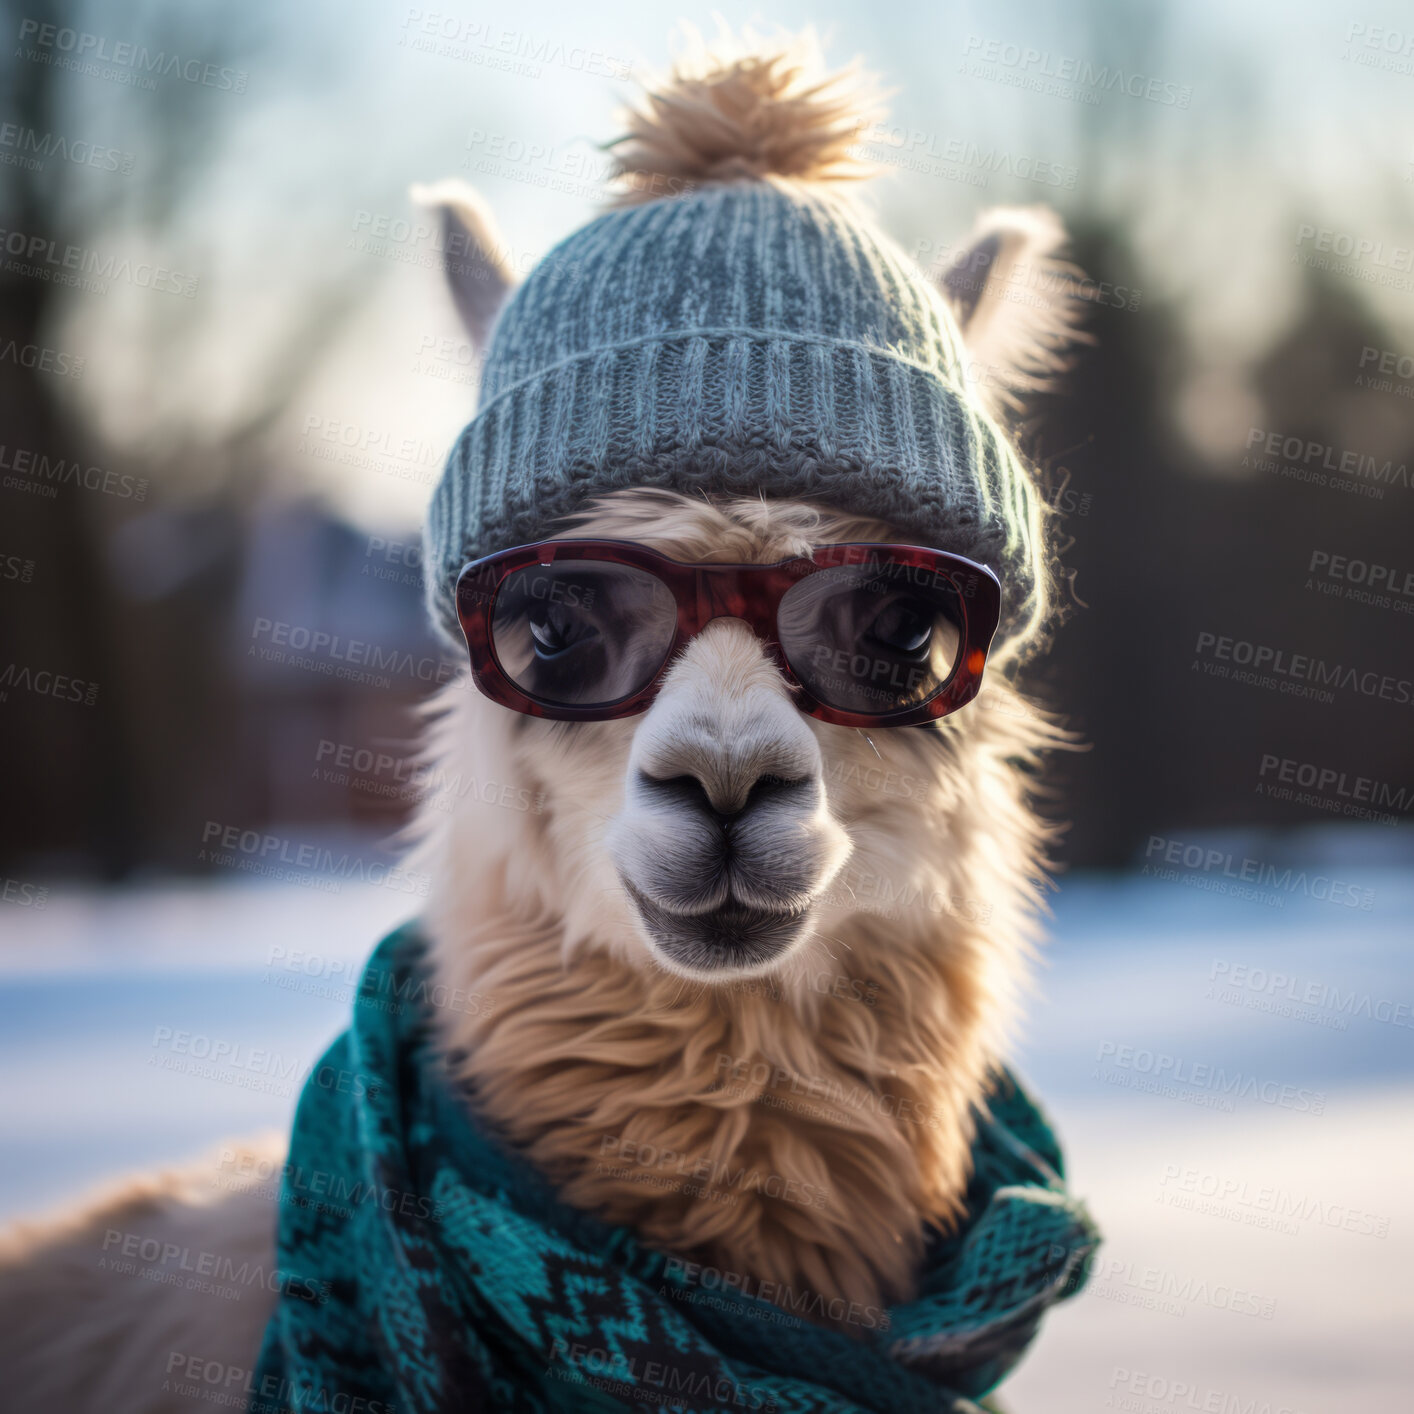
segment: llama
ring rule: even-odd
[[[442,995],[478,1001],[430,1008],[435,1052],[480,1124],[549,1182],[560,1199],[688,1271],[705,1271],[863,1347],[887,1328],[886,1310],[917,1296],[931,1243],[965,1224],[979,1125],[998,1103],[998,1075],[1040,924],[1052,830],[1033,809],[1035,772],[1066,736],[1016,688],[1015,671],[1044,639],[1054,618],[1041,498],[1026,496],[1035,577],[992,648],[978,699],[924,729],[860,730],[808,716],[763,640],[737,616],[715,616],[672,657],[646,710],[617,720],[563,721],[510,712],[458,676],[429,704],[426,756],[434,789],[413,827],[414,864],[435,882],[420,926],[428,972]],[[238,1373],[244,1393],[276,1295],[261,1289],[234,1309],[100,1269],[96,1256],[112,1231],[276,1264],[272,1206],[259,1181],[283,1150],[274,1142],[226,1156],[227,1181],[213,1187],[209,1164],[139,1183],[60,1223],[17,1230],[0,1251],[0,1341],[15,1407],[147,1411],[190,1408],[207,1370]],[[856,143],[871,102],[846,80],[818,78],[792,49],[715,58],[656,89],[616,150],[620,210],[677,200],[705,188],[821,189],[865,174]],[[598,485],[546,528],[550,539],[632,542],[686,565],[776,565],[834,545],[916,544],[918,530],[897,497],[880,514],[780,486],[767,463],[756,494],[723,481]],[[936,299],[965,356],[953,370],[970,423],[990,437],[1027,392],[1044,385],[1076,331],[1059,224],[1048,212],[1007,210],[988,213],[940,279]],[[457,182],[420,193],[444,215],[451,292],[476,348],[489,350],[514,283],[485,203]],[[1061,1292],[1093,1240],[1084,1238],[1047,1290]],[[937,1342],[919,1353],[954,1378]],[[504,799],[539,801],[537,810],[506,809]],[[1035,297],[1011,299],[1022,276]]]

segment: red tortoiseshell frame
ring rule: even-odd
[[[566,539],[545,541],[506,550],[465,565],[455,587],[458,617],[468,646],[472,675],[479,690],[497,703],[524,714],[563,721],[604,721],[632,716],[647,710],[670,663],[684,644],[715,617],[742,619],[759,636],[790,686],[799,709],[824,722],[856,728],[926,725],[968,703],[980,689],[986,655],[1000,615],[1000,582],[992,570],[956,555],[917,546],[866,543],[825,545],[813,548],[810,558],[795,558],[769,564],[679,563],[635,542]],[[876,559],[924,570],[949,580],[957,592],[964,619],[959,657],[951,675],[929,699],[888,714],[869,714],[839,710],[815,698],[794,674],[777,638],[776,613],[784,593],[803,578],[824,569],[872,563]],[[651,680],[640,690],[611,704],[586,706],[546,703],[526,694],[506,675],[493,650],[492,617],[496,593],[507,577],[519,569],[571,560],[589,560],[627,565],[654,575],[672,592],[678,608],[675,634]]]

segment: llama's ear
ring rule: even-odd
[[[459,179],[453,178],[427,185],[413,185],[410,194],[414,202],[440,213],[444,238],[443,264],[456,308],[477,352],[486,350],[493,324],[516,282],[507,251],[487,203],[474,188]]]
[[[1018,410],[1024,393],[1046,390],[1065,367],[1070,349],[1089,338],[1080,328],[1084,302],[1081,271],[1060,256],[1067,237],[1060,220],[1048,207],[995,208],[981,214],[972,234],[941,277],[941,285],[961,329],[968,358],[968,385],[992,413]]]

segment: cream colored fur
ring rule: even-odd
[[[438,702],[430,752],[454,796],[428,802],[419,865],[437,881],[426,915],[438,969],[448,983],[491,1000],[474,1016],[448,1011],[441,1022],[484,1116],[560,1183],[568,1200],[635,1228],[654,1245],[755,1280],[872,1306],[908,1294],[927,1226],[951,1221],[965,1181],[969,1111],[999,1050],[1039,905],[1043,832],[1027,804],[1023,768],[1054,735],[1016,699],[996,672],[977,703],[931,729],[865,733],[794,717],[815,738],[826,813],[849,853],[819,891],[810,935],[758,986],[685,979],[656,955],[621,884],[610,843],[632,804],[626,782],[641,742],[658,734],[673,680],[644,717],[575,727],[511,715],[454,683]],[[885,527],[794,503],[730,501],[714,506],[658,491],[607,496],[573,534],[640,540],[683,560],[777,560],[828,540],[897,538]],[[751,632],[739,625],[712,647],[713,671],[694,677],[689,712],[716,721],[765,658]],[[486,801],[541,799],[541,811],[514,811]],[[664,822],[658,848],[672,854],[672,827]]]

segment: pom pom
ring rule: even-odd
[[[792,39],[759,40],[747,30],[738,41],[727,34],[709,47],[689,28],[693,51],[676,61],[668,78],[645,88],[643,104],[626,111],[626,133],[607,146],[613,156],[613,202],[621,206],[677,194],[706,182],[779,177],[803,181],[852,181],[872,175],[877,166],[857,154],[863,128],[883,118],[883,96],[856,63],[834,72],[826,71],[812,30]]]

